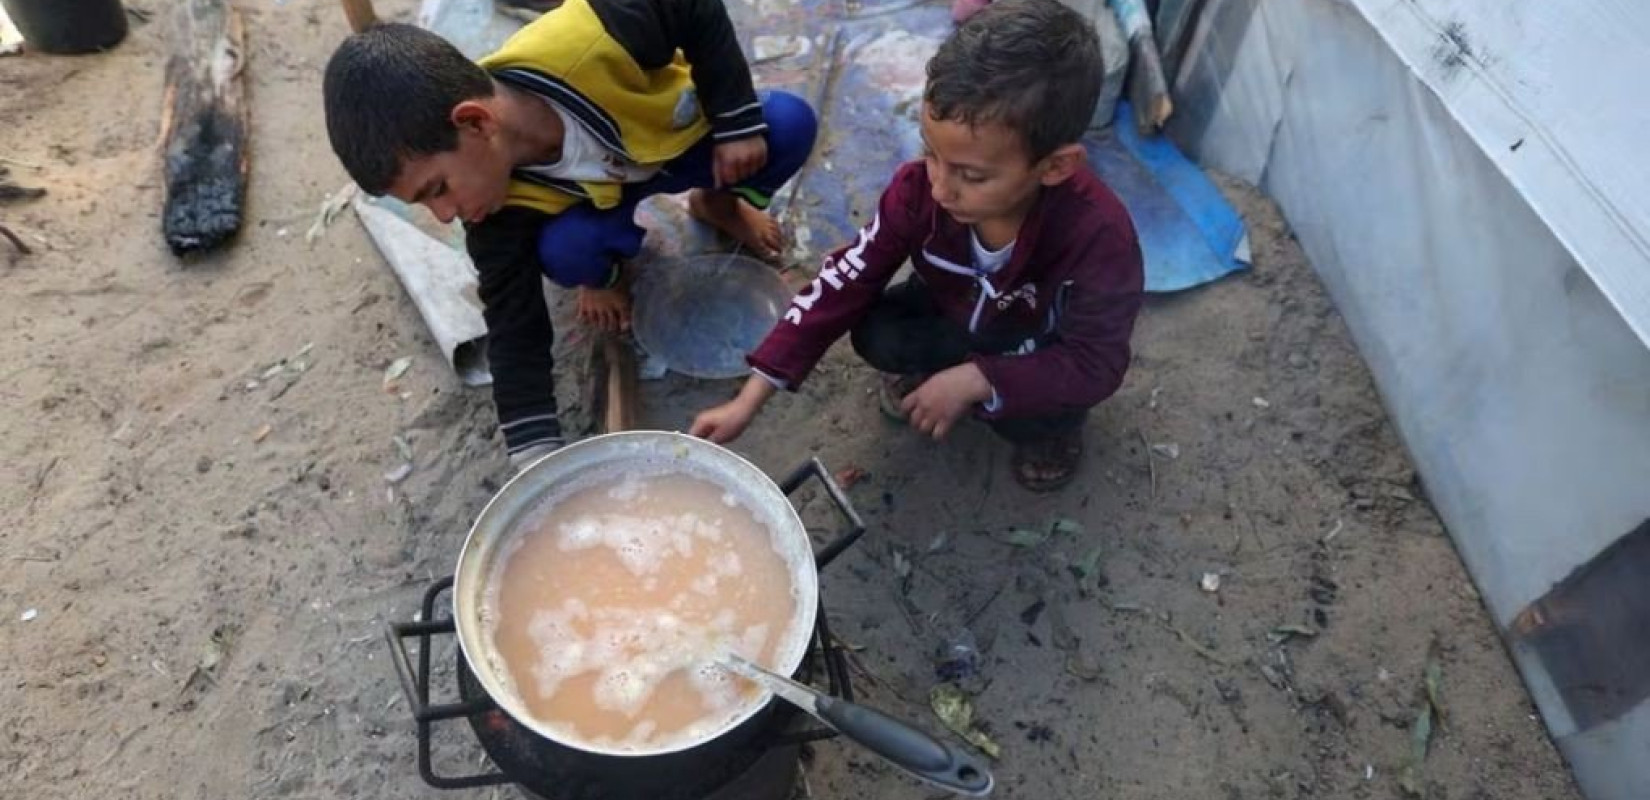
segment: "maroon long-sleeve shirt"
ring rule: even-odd
[[[973,268],[970,227],[958,222],[934,202],[925,166],[913,161],[901,167],[882,196],[877,214],[852,244],[829,255],[818,278],[797,295],[777,325],[748,359],[752,366],[795,390],[830,346],[863,318],[898,270],[909,259],[947,318],[975,333],[1047,342],[1015,353],[972,357],[995,391],[998,400],[986,416],[1002,418],[1040,416],[1093,407],[1119,388],[1130,360],[1130,335],[1143,298],[1142,258],[1133,224],[1120,200],[1087,169],[1059,185],[1043,188],[1021,227],[1009,263],[990,275]]]

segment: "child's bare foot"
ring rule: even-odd
[[[612,333],[629,330],[631,320],[631,299],[627,288],[621,285],[609,289],[579,288],[577,295],[577,315],[580,322],[599,331]]]
[[[688,206],[691,215],[734,239],[755,256],[767,261],[777,261],[784,243],[779,223],[766,213],[743,201],[731,192],[697,189],[689,193]]]
[[[633,276],[630,262],[620,260],[615,267],[618,271],[618,277],[609,288],[602,289],[579,287],[576,298],[577,317],[581,323],[598,331],[611,333],[624,332],[630,329],[632,301],[630,291]]]

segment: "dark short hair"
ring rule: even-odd
[[[327,129],[332,148],[353,180],[368,194],[383,195],[398,176],[404,159],[454,150],[457,146],[457,130],[450,118],[453,107],[465,100],[493,95],[491,76],[447,41],[429,31],[407,24],[383,23],[350,36],[338,47],[327,64],[323,84]]]
[[[965,124],[998,123],[1021,134],[1033,162],[1042,159],[1060,146],[1080,141],[1096,109],[1104,71],[1098,37],[1089,21],[1055,0],[997,0],[963,22],[927,63],[927,82],[924,98],[934,119]]]

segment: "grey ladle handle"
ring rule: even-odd
[[[913,775],[938,786],[958,793],[976,796],[988,794],[993,787],[994,779],[987,766],[967,751],[935,737],[911,725],[873,709],[819,693],[816,697],[816,716],[844,736]]]

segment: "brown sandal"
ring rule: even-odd
[[[906,422],[906,415],[902,407],[903,399],[927,380],[927,375],[905,375],[890,373],[882,373],[879,380],[878,395],[879,408],[886,417],[893,421]]]
[[[1045,440],[1016,445],[1013,456],[1012,465],[1015,481],[1032,493],[1047,493],[1061,489],[1073,480],[1080,464],[1084,450],[1082,431],[1078,429]]]

